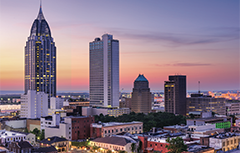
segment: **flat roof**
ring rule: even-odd
[[[92,127],[100,127],[98,128],[103,127],[118,126],[126,125],[135,124],[144,123],[142,122],[137,121],[134,121],[130,122],[115,122],[101,123],[92,123]]]

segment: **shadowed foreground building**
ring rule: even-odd
[[[151,111],[152,101],[152,95],[150,91],[149,84],[148,80],[142,75],[139,74],[138,78],[134,81],[134,86],[132,94],[131,107],[131,111],[135,112],[136,113],[149,113]]]
[[[164,88],[164,94],[165,108],[165,112],[167,112],[177,114],[186,115],[186,76],[182,75],[175,75],[173,76],[169,76],[169,81],[165,81]]]
[[[35,90],[38,92],[43,92],[49,94],[49,97],[55,97],[56,95],[56,49],[55,44],[51,35],[50,27],[49,26],[43,15],[42,9],[41,5],[40,8],[39,13],[38,15],[36,19],[35,19],[31,28],[30,35],[26,43],[25,50],[25,94],[27,94],[28,90]]]

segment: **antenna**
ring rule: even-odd
[[[42,9],[42,0],[40,0],[40,6]]]
[[[200,81],[198,81],[198,92],[200,95]]]

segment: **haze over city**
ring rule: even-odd
[[[57,48],[57,91],[88,91],[89,87],[89,42],[93,41],[96,37],[100,37],[105,33],[113,34],[114,39],[119,39],[120,53],[120,89],[131,91],[133,87],[133,82],[139,74],[143,74],[148,79],[151,90],[163,90],[164,85],[164,81],[168,80],[168,75],[175,74],[182,74],[187,76],[187,90],[198,90],[198,81],[201,81],[201,90],[239,90],[239,1],[235,0],[229,2],[220,0],[206,1],[145,1],[80,1],[74,0],[68,1],[58,0],[46,1],[42,0],[42,4],[44,16],[48,22]],[[0,90],[24,90],[24,47],[29,36],[32,23],[38,13],[40,1],[24,0],[19,1],[15,0],[0,0]]]

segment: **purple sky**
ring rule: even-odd
[[[201,80],[201,89],[204,90],[240,89],[239,50],[239,0],[233,0],[229,1],[223,0],[203,0],[199,1],[185,0],[178,1],[160,0],[145,1],[141,0],[126,1],[128,0],[118,1],[106,0],[96,1],[90,0],[86,1],[74,0],[42,0],[44,16],[50,26],[53,37],[57,47],[57,86],[58,90],[69,90],[79,91],[88,90],[89,64],[89,42],[94,40],[95,37],[100,37],[105,33],[109,33],[120,42],[120,89],[129,90],[133,87],[133,82],[137,77],[139,73],[144,74],[149,81],[151,90],[163,90],[163,83],[168,79],[168,75],[175,74],[183,74],[187,75],[187,90],[197,90],[197,82]],[[40,0],[0,0],[0,90],[24,90],[24,47],[31,28],[32,24],[38,13]]]

